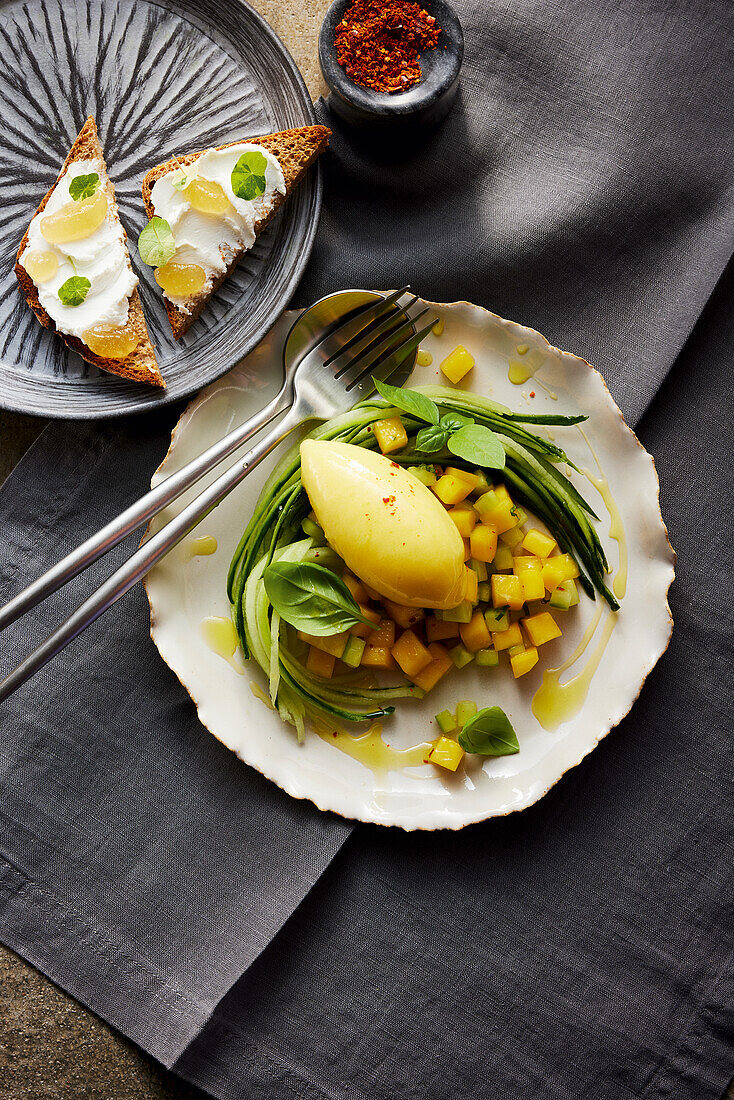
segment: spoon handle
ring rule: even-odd
[[[250,419],[216,442],[202,454],[165,479],[66,556],[0,608],[0,630],[12,623],[116,546],[131,533],[148,521],[236,450],[293,402],[285,385],[276,397]]]

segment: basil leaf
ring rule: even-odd
[[[431,453],[442,450],[446,444],[450,432],[439,425],[433,425],[418,432],[415,438],[415,450],[420,452]]]
[[[252,200],[264,194],[266,187],[266,181],[265,174],[267,166],[267,160],[263,153],[254,150],[250,150],[242,154],[233,168],[231,175],[231,185],[234,195],[245,200]]]
[[[380,381],[373,377],[373,382],[380,395],[401,411],[434,425],[439,424],[439,412],[437,407],[431,399],[413,390],[396,387]]]
[[[91,285],[90,280],[85,277],[75,275],[66,280],[58,289],[58,295],[59,299],[64,305],[72,307],[80,306],[85,300]]]
[[[467,752],[490,756],[501,756],[515,754],[520,751],[516,734],[504,711],[499,706],[481,709],[466,722],[458,737],[459,744]]]
[[[176,249],[175,240],[170,225],[165,219],[154,216],[140,233],[138,240],[138,250],[142,261],[150,266],[157,267],[163,266],[174,256]]]
[[[328,569],[311,563],[275,562],[267,567],[263,576],[266,592],[272,606],[281,618],[297,629],[316,636],[327,636],[346,630],[360,622],[376,626],[360,613],[359,606],[344,582]]]
[[[475,423],[472,419],[456,412],[451,411],[443,415],[440,420],[440,425],[451,433],[459,430],[463,427]]]
[[[487,427],[475,424],[469,424],[456,431],[448,440],[448,449],[457,456],[473,464],[494,469],[502,469],[505,465],[505,453],[504,448],[498,436]]]
[[[101,184],[99,175],[96,172],[88,174],[76,176],[69,182],[69,194],[72,200],[79,201],[93,196],[99,188]]]

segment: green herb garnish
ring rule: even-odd
[[[505,465],[505,452],[501,440],[492,430],[482,425],[468,424],[448,437],[447,446],[451,453],[469,462],[485,468],[494,469],[502,469]]]
[[[242,154],[233,168],[231,175],[231,185],[234,195],[241,199],[252,200],[264,194],[266,187],[266,176],[267,160],[263,153],[254,150],[250,150]]]
[[[343,581],[328,569],[312,563],[276,562],[267,567],[263,575],[265,590],[272,606],[282,619],[301,631],[316,636],[328,636],[346,630],[359,623],[376,626],[361,613],[359,606]]]
[[[447,445],[452,433],[457,432],[465,426],[474,424],[472,420],[457,413],[451,412],[441,416],[438,423],[417,433],[415,441],[415,450],[427,453],[432,453],[444,449]]]
[[[84,302],[91,287],[91,281],[85,277],[74,275],[68,279],[59,287],[58,294],[59,299],[64,305],[72,307],[80,306]]]
[[[143,262],[150,266],[157,267],[163,266],[174,256],[176,249],[175,240],[170,225],[165,219],[154,216],[140,233],[138,240],[138,251]]]
[[[69,184],[69,194],[72,200],[77,201],[92,197],[100,187],[101,183],[99,175],[95,172],[89,174],[79,175],[72,178]]]
[[[514,730],[505,713],[499,706],[481,709],[465,723],[458,737],[459,744],[466,752],[495,757],[519,753],[519,744]]]
[[[393,386],[373,378],[373,382],[380,395],[402,412],[433,425],[439,425],[439,412],[435,403],[429,398],[413,390]]]
[[[185,173],[182,172],[180,176],[172,181],[172,185],[177,191],[182,191],[188,186],[189,180]]]

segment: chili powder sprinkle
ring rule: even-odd
[[[396,93],[420,82],[421,76],[419,57],[422,51],[436,47],[441,32],[434,17],[412,0],[353,0],[336,29],[334,42],[339,63],[354,82],[379,92]]]

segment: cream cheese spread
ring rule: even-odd
[[[30,223],[27,246],[20,258],[20,264],[25,267],[24,258],[29,251],[54,252],[60,264],[54,276],[41,284],[36,283],[39,302],[54,322],[58,331],[82,339],[84,332],[101,323],[124,327],[128,319],[129,299],[138,284],[127,257],[122,226],[114,216],[111,201],[108,194],[108,211],[104,221],[93,233],[83,239],[59,244],[50,244],[41,233],[41,221],[72,201],[69,191],[70,181],[77,176],[97,173],[101,181],[106,180],[102,163],[95,158],[72,163],[58,182],[43,212],[36,215]],[[77,306],[64,305],[57,294],[63,282],[75,275],[87,278],[91,285],[84,302]]]
[[[166,220],[171,228],[176,246],[173,263],[197,265],[205,271],[206,281],[200,293],[211,290],[214,280],[224,274],[235,256],[251,248],[255,241],[255,227],[273,208],[277,195],[285,195],[286,189],[283,172],[277,158],[263,147],[252,143],[241,143],[222,149],[208,149],[191,164],[167,173],[155,182],[151,194],[155,215]],[[249,151],[262,153],[266,160],[265,193],[251,200],[239,198],[232,190],[231,172],[242,155]],[[209,215],[193,208],[180,184],[189,183],[196,177],[219,184],[230,202],[230,209],[222,215]],[[180,298],[164,295],[184,312],[189,312]]]

